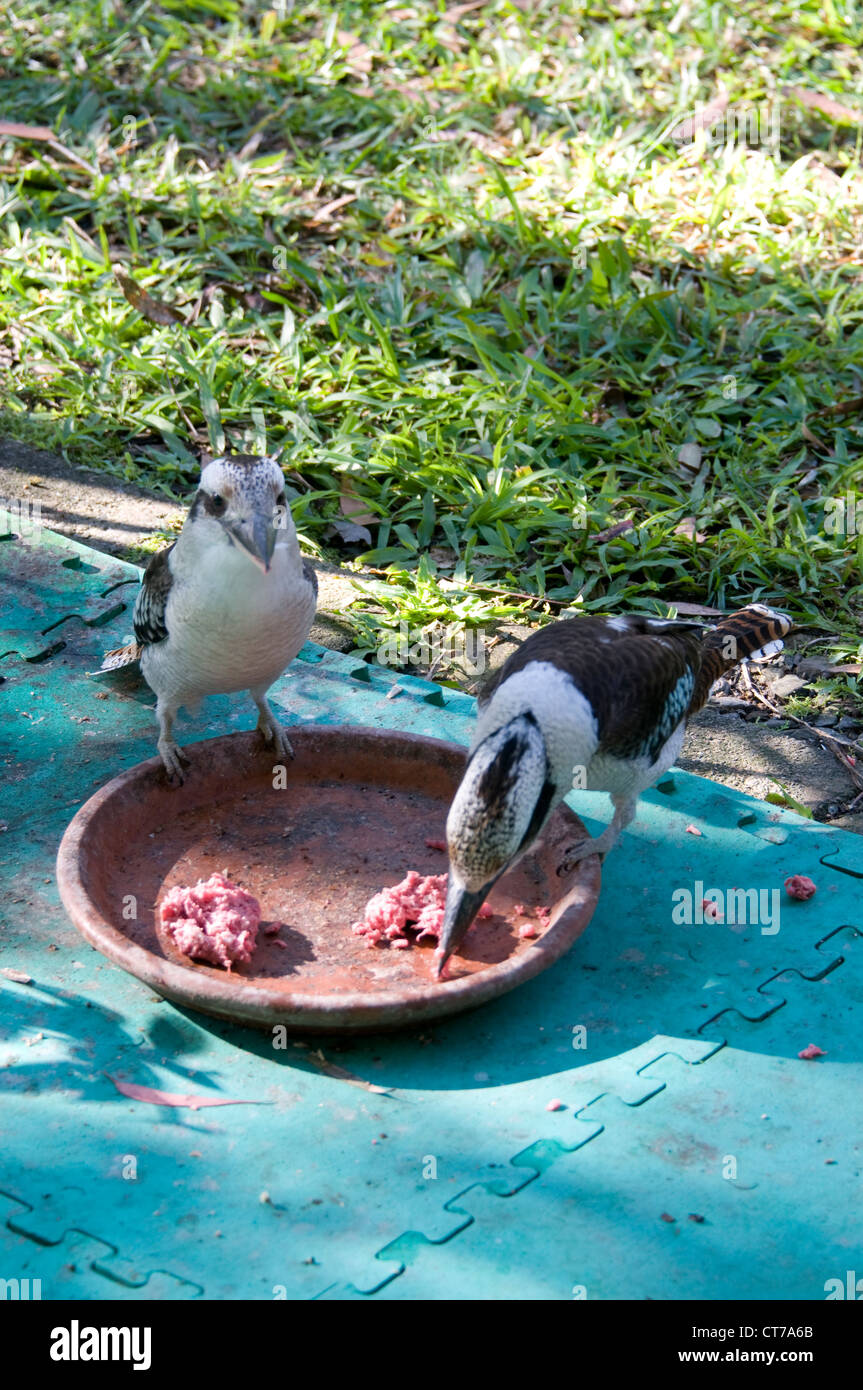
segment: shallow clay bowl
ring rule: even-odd
[[[209,1015],[268,1029],[280,1024],[295,1032],[345,1032],[391,1028],[445,1016],[490,1000],[538,974],[563,955],[588,925],[600,887],[600,860],[592,855],[563,878],[556,875],[565,850],[587,833],[576,815],[562,804],[553,815],[539,848],[500,880],[489,899],[495,915],[475,923],[441,983],[432,978],[433,940],[400,950],[388,946],[370,947],[349,929],[374,893],[401,880],[409,869],[435,875],[447,871],[448,857],[426,843],[444,837],[447,810],[465,767],[465,750],[453,744],[401,732],[356,727],[300,726],[289,730],[295,754],[281,779],[274,777],[274,760],[257,734],[235,734],[190,745],[187,778],[182,787],[171,787],[158,758],[139,764],[104,786],[81,808],[65,832],[58,855],[58,884],[63,903],[76,927],[97,950],[171,1000]],[[169,887],[193,884],[218,870],[249,891],[262,905],[262,922],[253,959],[228,971],[182,956],[158,923],[158,906]],[[518,934],[530,918],[514,912],[519,905],[552,907],[550,923],[531,941]],[[265,935],[265,927],[278,923],[277,935]]]

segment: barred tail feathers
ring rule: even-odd
[[[744,659],[769,650],[766,654],[771,654],[782,649],[782,640],[792,629],[791,619],[785,614],[761,604],[752,604],[722,619],[705,637],[702,647],[702,658],[689,713],[694,714],[706,703],[712,684],[727,671]]]

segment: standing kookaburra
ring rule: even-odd
[[[446,830],[450,861],[445,917],[437,955],[438,976],[462,940],[494,883],[538,838],[556,805],[577,786],[610,793],[615,814],[604,834],[579,844],[567,857],[567,869],[587,855],[608,853],[633,817],[639,796],[672,765],[682,746],[688,717],[702,708],[715,681],[731,666],[767,647],[778,651],[792,623],[785,615],[755,603],[722,620],[705,635],[703,625],[633,616],[606,618],[583,617],[555,623],[532,635],[506,662],[482,698],[467,768],[449,811]]]
[[[293,755],[289,741],[267,702],[266,692],[288,666],[308,637],[316,609],[317,579],[312,566],[303,560],[285,491],[283,474],[275,458],[238,455],[217,458],[204,466],[195,500],[177,541],[149,561],[136,602],[133,621],[142,673],[157,696],[158,749],[169,775],[183,781],[181,759],[188,761],[173,738],[173,723],[180,705],[194,709],[204,695],[248,690],[258,709],[257,727],[278,756]]]

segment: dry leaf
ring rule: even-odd
[[[797,663],[796,672],[802,677],[835,674],[847,674],[856,675],[861,673],[861,664],[855,662],[836,664],[824,659],[816,657],[806,657]]]
[[[83,160],[59,141],[53,130],[47,127],[35,126],[13,122],[0,122],[0,137],[5,136],[47,143],[57,152],[95,177],[99,176],[99,169]]]
[[[347,194],[324,205],[313,213],[305,222],[308,227],[318,226],[330,221],[334,212],[356,200],[357,194]]]
[[[699,543],[703,543],[707,538],[705,534],[701,533],[696,530],[696,518],[691,516],[682,518],[674,530],[674,534],[680,534],[694,540]]]
[[[329,1061],[321,1049],[310,1050],[306,1043],[297,1042],[293,1045],[308,1050],[308,1060],[320,1071],[331,1078],[341,1080],[375,1094],[386,1095],[390,1093],[391,1088],[383,1087],[362,1079],[339,1065]]]
[[[357,494],[350,476],[343,474],[340,479],[340,511],[352,522],[361,526],[379,524],[380,518],[366,509],[366,503]]]
[[[678,614],[689,616],[723,616],[723,611],[715,608],[698,604],[685,602],[679,602],[672,600],[668,600],[669,604],[677,609]]]
[[[57,139],[55,133],[51,128],[17,123],[13,122],[0,121],[0,136],[7,136],[38,141],[53,142]]]
[[[621,535],[634,528],[634,521],[630,519],[619,523],[604,531],[598,533],[591,538],[592,543],[597,544],[604,543]]]
[[[677,126],[671,132],[671,138],[676,141],[692,141],[696,133],[701,130],[710,129],[724,113],[728,105],[729,97],[727,92],[722,92],[707,106],[696,112]]]
[[[373,63],[373,53],[371,49],[354,35],[345,31],[337,31],[336,36],[337,41],[341,47],[348,49],[346,64],[349,69],[359,74],[367,74],[372,71]]]
[[[454,6],[448,8],[441,17],[442,20],[451,23],[456,23],[464,15],[474,10],[483,8],[486,0],[470,0],[470,3],[466,3]]]
[[[383,220],[383,226],[387,229],[397,226],[403,225],[405,221],[405,209],[404,204],[401,198],[397,198]]]
[[[0,969],[0,974],[11,981],[22,984],[32,984],[32,977],[23,972],[7,967]]]
[[[156,1105],[178,1108],[189,1108],[193,1110],[207,1107],[244,1104],[270,1104],[264,1101],[211,1098],[199,1095],[170,1093],[157,1089],[125,1082],[105,1073],[107,1077],[121,1094],[129,1098]]]
[[[167,326],[177,323],[185,324],[185,317],[175,309],[154,299],[141,288],[134,280],[115,267],[115,275],[126,299],[147,320],[161,326]]]
[[[810,430],[804,420],[801,426],[801,433],[804,440],[814,447],[822,451],[826,451],[827,446]]]
[[[351,521],[341,521],[336,519],[331,522],[329,530],[337,533],[343,541],[349,544],[362,543],[370,546],[372,542],[372,536],[369,530],[364,526]]]
[[[820,416],[842,417],[846,415],[860,413],[863,409],[863,395],[829,405],[817,408],[813,413]]]
[[[677,460],[689,469],[697,471],[700,466],[702,457],[702,451],[701,446],[693,442],[688,442],[681,446],[677,455]]]
[[[793,98],[809,109],[815,110],[833,119],[857,125],[863,123],[863,112],[855,108],[851,108],[820,92],[810,90],[795,86],[784,89],[784,95]]]

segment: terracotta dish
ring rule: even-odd
[[[278,776],[258,734],[235,734],[190,745],[187,780],[180,788],[169,785],[159,758],[139,764],[113,780],[87,801],[66,830],[58,855],[58,884],[63,903],[78,930],[98,951],[169,999],[206,1014],[266,1029],[282,1024],[294,1032],[341,1033],[397,1027],[450,1015],[497,997],[547,968],[569,949],[591,919],[600,888],[600,863],[594,855],[563,878],[556,874],[567,848],[584,837],[584,826],[567,806],[558,807],[537,850],[498,882],[489,900],[495,915],[474,924],[443,982],[432,979],[433,940],[403,950],[368,946],[349,929],[373,894],[414,868],[427,875],[446,872],[448,856],[425,843],[443,838],[447,810],[465,765],[465,750],[453,744],[396,731],[318,725],[289,729],[296,756]],[[183,957],[158,926],[158,904],[172,886],[193,884],[218,870],[257,897],[264,915],[252,961],[228,971]],[[550,924],[531,940],[518,935],[527,918],[513,911],[516,905],[551,907]],[[278,933],[267,936],[264,928],[277,922]]]

